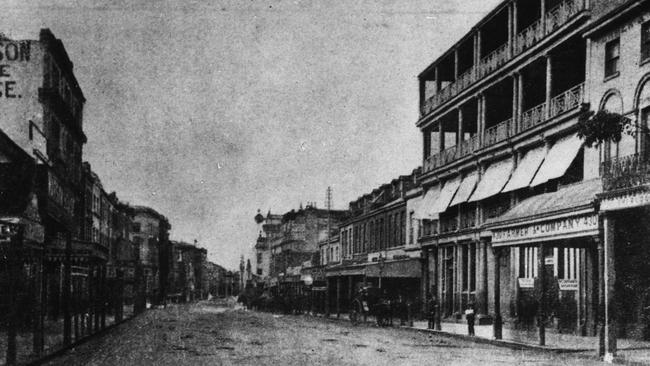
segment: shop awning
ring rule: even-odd
[[[507,184],[503,189],[502,192],[510,192],[521,188],[528,187],[543,161],[546,155],[546,146],[541,146],[527,152],[525,156],[522,158]]]
[[[404,260],[385,262],[382,264],[378,263],[368,264],[366,268],[366,277],[377,277],[392,278],[419,278],[422,276],[420,259],[408,259]]]
[[[489,228],[504,225],[508,225],[514,222],[524,221],[530,219],[549,216],[559,212],[564,212],[568,210],[588,207],[595,201],[596,195],[602,191],[602,182],[599,178],[590,180],[571,185],[561,188],[557,191],[538,195],[529,198],[522,201],[500,216],[487,221],[485,225]]]
[[[551,147],[538,172],[530,185],[532,187],[542,184],[552,179],[558,178],[564,175],[571,164],[574,160],[583,144],[582,140],[575,134],[559,140]]]
[[[441,191],[438,186],[434,186],[429,189],[423,197],[421,201],[418,205],[413,218],[420,220],[427,219],[427,220],[434,219],[438,216],[438,211],[434,211],[434,207],[439,200],[441,193]]]
[[[461,181],[461,177],[457,177],[452,180],[446,182],[440,193],[438,199],[434,203],[428,210],[433,213],[438,214],[443,212],[449,207],[450,203],[457,191],[460,185]]]
[[[489,166],[483,175],[474,192],[469,200],[471,202],[478,201],[495,195],[501,192],[504,187],[509,180],[511,176],[514,165],[512,159],[507,159],[493,163]]]
[[[478,178],[478,172],[474,171],[465,176],[462,181],[453,199],[450,204],[451,206],[463,203],[468,201],[474,190],[477,184]]]

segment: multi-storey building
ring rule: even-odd
[[[282,215],[273,214],[269,211],[265,217],[258,212],[256,216],[256,221],[263,226],[262,227],[255,245],[255,274],[263,281],[267,280],[270,275],[271,269],[271,249],[273,241],[279,237],[281,232]]]
[[[136,247],[137,258],[137,262],[143,266],[142,279],[143,293],[145,293],[147,301],[153,302],[166,299],[166,282],[169,272],[168,262],[169,250],[169,231],[171,227],[166,217],[151,208],[143,206],[133,206],[131,210],[133,224],[130,233],[130,239]]]
[[[618,1],[615,8],[603,17],[594,20],[585,35],[590,56],[587,64],[588,86],[587,101],[592,111],[605,110],[623,117],[629,123],[631,134],[624,133],[619,142],[607,141],[601,144],[594,154],[601,164],[604,191],[598,197],[602,235],[598,247],[601,289],[598,299],[600,313],[607,316],[607,321],[603,324],[601,344],[609,345],[604,351],[610,357],[616,353],[616,337],[650,340],[650,285],[647,274],[650,270],[650,252],[647,245],[648,231],[648,169],[649,153],[650,77],[650,1]]]
[[[11,140],[37,161],[37,173],[33,190],[38,196],[39,208],[45,229],[45,251],[44,274],[47,307],[51,317],[57,318],[64,313],[64,343],[71,343],[72,320],[70,312],[72,301],[67,290],[73,272],[70,265],[62,266],[64,257],[70,257],[72,261],[85,261],[95,255],[84,247],[76,248],[72,238],[79,238],[78,225],[80,215],[78,207],[82,195],[81,174],[81,156],[86,137],[83,131],[82,114],[85,99],[73,72],[73,66],[61,41],[47,29],[42,29],[38,40],[27,40],[17,41],[5,38],[1,40],[3,53],[2,78],[2,96],[5,111],[0,119],[2,129]]]
[[[388,297],[397,298],[401,295],[413,301],[418,297],[420,290],[421,266],[419,248],[414,241],[407,243],[407,201],[412,197],[406,194],[417,186],[417,176],[421,170],[417,169],[411,175],[399,177],[350,203],[350,217],[339,225],[339,244],[324,246],[330,250],[320,254],[326,256],[326,274],[328,281],[330,303],[339,311],[348,309],[350,301],[360,286],[369,285],[380,287]],[[340,247],[340,258],[335,252]]]
[[[282,216],[279,235],[271,240],[271,276],[275,277],[286,273],[286,269],[290,267],[297,267],[306,261],[311,261],[313,257],[319,251],[318,242],[328,237],[328,230],[338,227],[339,222],[348,215],[348,211],[319,209],[313,204],[308,204],[304,209],[292,210]]]
[[[423,134],[423,170],[420,179],[423,195],[413,214],[422,221],[419,238],[427,269],[426,290],[436,294],[444,318],[460,319],[465,308],[474,304],[482,322],[494,321],[496,338],[500,338],[502,323],[511,328],[537,329],[536,340],[544,344],[546,331],[587,335],[597,335],[603,312],[602,227],[595,198],[602,189],[599,168],[600,161],[616,155],[635,152],[629,138],[605,149],[585,147],[576,132],[587,101],[593,109],[604,108],[624,112],[620,93],[610,87],[630,88],[627,106],[635,106],[630,79],[638,80],[645,71],[639,67],[642,26],[627,27],[624,33],[603,16],[620,5],[640,6],[638,1],[556,0],[510,0],[502,2],[454,45],[420,74],[420,117],[417,124]],[[634,39],[637,56],[622,63],[620,43],[616,41],[619,33]],[[625,64],[628,77],[619,78]]]

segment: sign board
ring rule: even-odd
[[[553,265],[555,264],[555,260],[554,257],[545,257],[545,265]]]
[[[560,290],[564,290],[577,291],[579,286],[578,280],[576,279],[559,279],[558,282],[559,288]]]
[[[638,191],[628,193],[615,197],[603,198],[600,203],[600,211],[607,211],[618,210],[636,207],[650,205],[650,191]]]
[[[518,281],[519,287],[522,288],[534,288],[534,278],[519,278]]]
[[[532,223],[493,229],[492,232],[492,243],[499,245],[511,245],[520,244],[532,241],[554,240],[589,235],[596,235],[598,228],[598,216],[594,213],[558,218]]]

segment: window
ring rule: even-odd
[[[605,47],[605,77],[609,77],[617,75],[619,71],[620,47],[620,41],[618,38],[607,43]]]
[[[133,223],[133,232],[138,233],[141,231],[141,224],[139,223]]]
[[[538,248],[534,247],[523,247],[519,249],[519,278],[533,278],[537,277],[538,269]]]
[[[641,31],[641,60],[644,61],[650,59],[650,22],[645,22],[647,23],[642,24]]]

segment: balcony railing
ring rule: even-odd
[[[554,117],[580,106],[583,100],[584,83],[577,86],[553,98],[551,101],[550,117]]]
[[[480,76],[483,77],[489,74],[494,71],[502,65],[509,60],[510,55],[508,51],[509,47],[509,43],[505,43],[493,51],[488,55],[481,59],[479,70],[480,70]]]
[[[541,19],[535,22],[519,33],[517,36],[515,44],[515,53],[519,54],[530,48],[539,42],[544,36],[544,28],[543,30]]]
[[[650,182],[650,160],[647,156],[643,156],[638,154],[635,154],[610,160],[602,163],[601,168],[601,174],[603,178],[603,189],[607,191],[625,188],[629,188],[648,183]]]
[[[509,119],[485,130],[484,138],[483,143],[483,147],[489,146],[505,140],[515,134],[514,124],[512,119]]]
[[[424,162],[424,171],[427,172],[471,154],[479,150],[496,144],[544,123],[548,120],[579,108],[583,102],[584,90],[584,84],[579,84],[553,98],[550,103],[551,109],[549,115],[546,114],[546,103],[540,104],[522,113],[519,119],[519,124],[515,123],[514,119],[509,119],[489,128],[484,131],[482,142],[479,145],[479,136],[475,135],[471,139],[462,141],[459,145],[451,147],[437,154],[434,154],[426,158]]]
[[[462,141],[459,146],[459,157],[462,157],[471,154],[480,148],[478,135],[476,135],[467,140]]]
[[[557,6],[546,13],[546,21],[545,32],[547,35],[554,32],[563,25],[570,19],[584,9],[584,0],[567,0]]]
[[[519,131],[524,131],[534,127],[542,123],[546,118],[546,103],[542,103],[522,113],[520,120],[520,124]]]
[[[458,77],[456,81],[451,83],[434,95],[425,100],[421,108],[421,116],[426,115],[445,102],[459,94],[473,84],[496,70],[515,56],[531,48],[566,24],[583,10],[585,10],[585,0],[566,0],[545,14],[544,22],[540,19],[535,22],[515,36],[512,55],[509,51],[509,43],[504,44],[482,59],[477,67],[473,67]]]

